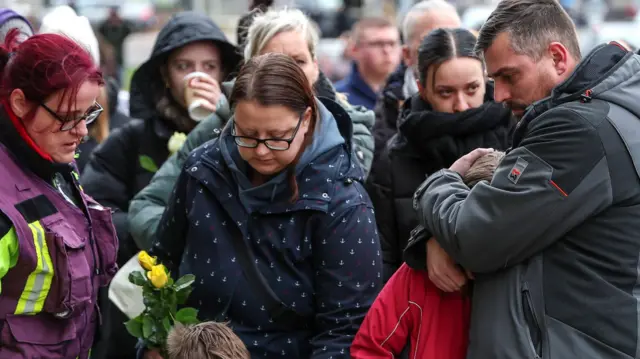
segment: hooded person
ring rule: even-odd
[[[115,210],[113,217],[120,241],[118,260],[121,265],[139,251],[128,233],[127,210],[132,197],[148,184],[155,172],[173,152],[180,147],[180,141],[199,123],[190,117],[184,97],[185,87],[184,76],[194,72],[201,72],[201,76],[189,82],[189,90],[197,98],[204,100],[210,111],[228,111],[228,106],[222,98],[218,85],[241,59],[236,50],[216,24],[207,16],[193,12],[182,12],[174,15],[159,33],[150,58],[137,69],[132,78],[130,94],[130,116],[136,119],[115,130],[93,153],[84,170],[81,180],[86,192],[91,194],[102,204]],[[135,341],[126,331],[122,323],[128,319],[113,306],[112,313],[105,315],[100,349],[109,353],[104,357],[128,357],[134,354]],[[113,346],[114,341],[124,345]]]

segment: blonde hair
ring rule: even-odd
[[[211,322],[204,322],[196,325],[182,325],[178,323],[171,331],[168,335],[167,340],[168,359],[250,359],[250,355],[246,347],[239,337],[233,333],[232,329],[223,323]]]
[[[313,59],[316,59],[316,47],[319,41],[319,32],[317,28],[302,11],[295,9],[290,9],[286,8],[279,10],[269,10],[263,13],[256,15],[248,30],[244,53],[245,63],[251,58],[259,54],[272,39],[277,35],[284,32],[293,31],[303,34],[307,42],[309,51]]]

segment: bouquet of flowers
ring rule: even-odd
[[[145,272],[135,271],[129,274],[129,282],[141,287],[143,291],[144,310],[141,314],[125,323],[128,332],[135,337],[141,339],[147,348],[159,350],[162,356],[166,358],[166,343],[168,334],[176,323],[187,324],[198,324],[197,310],[189,307],[183,307],[178,310],[178,306],[185,304],[188,297],[192,290],[192,285],[196,277],[190,273],[174,281],[171,277],[169,271],[163,264],[157,263],[156,257],[151,257],[147,252],[141,251],[138,255],[138,261]]]

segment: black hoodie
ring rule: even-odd
[[[172,98],[162,79],[160,68],[172,51],[191,43],[199,41],[213,41],[221,51],[223,66],[227,69],[233,69],[240,60],[236,47],[227,41],[223,32],[206,16],[192,12],[184,12],[174,15],[159,33],[150,58],[137,69],[132,78],[130,94],[130,116],[135,119],[123,126],[114,130],[111,134],[93,153],[83,172],[81,180],[86,192],[104,205],[120,212],[113,214],[121,245],[132,241],[128,241],[127,211],[130,199],[149,183],[156,169],[160,167],[170,155],[167,145],[170,138],[175,132],[188,132],[195,124],[188,116],[187,112]]]

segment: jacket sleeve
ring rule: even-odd
[[[339,98],[338,102],[345,110],[349,115],[352,121],[353,127],[353,143],[356,155],[364,170],[365,174],[365,178],[368,176],[372,166],[374,151],[374,141],[372,131],[375,120],[375,114],[371,111],[362,106],[354,106],[348,103],[346,99]]]
[[[107,137],[105,141],[94,150],[80,178],[84,191],[102,205],[114,209],[113,220],[119,238],[123,239],[129,236],[128,223],[126,214],[133,192],[131,178],[136,168],[131,164],[131,154],[137,152],[132,149],[134,127],[128,125],[117,129]]]
[[[19,244],[17,233],[10,220],[7,216],[0,212],[0,295],[2,292],[1,280],[7,273],[7,272],[17,264]]]
[[[170,195],[166,209],[160,219],[156,234],[151,244],[150,255],[157,256],[159,261],[163,263],[168,269],[172,271],[178,267],[185,247],[185,240],[188,227],[187,213],[188,209],[187,202],[189,197],[190,177],[185,171],[181,171],[178,177],[174,188]]]
[[[349,347],[360,325],[381,287],[381,263],[379,254],[380,248],[375,229],[376,225],[372,207],[368,204],[363,204],[338,211],[332,216],[327,214],[320,228],[326,228],[314,241],[314,266],[316,270],[315,282],[316,304],[315,335],[311,338],[312,352],[311,359],[349,358]]]
[[[375,109],[375,122],[372,131],[374,138],[375,145],[374,160],[377,160],[386,146],[386,144],[391,137],[397,132],[396,123],[399,115],[398,104],[398,100],[385,96],[383,91],[378,99]]]
[[[398,357],[409,342],[414,325],[414,316],[410,311],[418,311],[420,307],[415,307],[410,303],[409,292],[412,285],[422,285],[412,280],[412,270],[404,264],[386,284],[371,307],[357,333],[351,347],[351,357],[355,359],[386,358],[393,359]]]
[[[419,208],[419,215],[423,224],[436,238],[445,251],[462,266],[474,272],[490,272],[519,263],[549,246],[588,218],[608,207],[612,202],[612,191],[608,165],[598,131],[592,124],[570,109],[558,108],[549,111],[531,122],[524,138],[519,147],[508,153],[496,171],[490,184],[483,182],[469,190],[462,181],[459,175],[449,170],[442,170],[429,177],[417,192],[414,206]]]
[[[149,184],[133,198],[130,204],[128,216],[131,234],[140,249],[149,249],[163,213],[168,203],[170,194],[185,162],[192,150],[211,139],[217,137],[220,133],[219,128],[223,126],[223,121],[219,116],[215,115],[204,120],[190,132],[182,148],[165,162],[154,176]]]
[[[372,165],[374,153],[374,139],[372,134],[372,130],[374,123],[374,113],[371,111],[363,108],[353,109],[353,114],[351,115],[353,123],[353,141],[357,157],[363,167],[365,174],[365,178],[369,175]]]
[[[378,227],[383,259],[383,280],[385,284],[402,263],[402,248],[399,248],[397,221],[395,207],[392,190],[392,174],[390,170],[390,162],[387,150],[385,150],[373,166],[371,173],[367,181],[367,191],[372,201],[375,212],[375,216]]]

